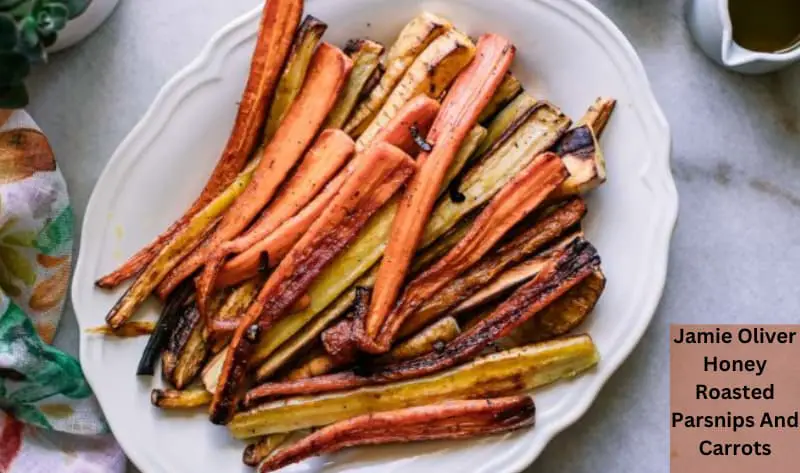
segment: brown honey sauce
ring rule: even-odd
[[[729,0],[729,11],[732,24],[733,38],[735,42],[744,48],[755,51],[773,53],[785,52],[796,47],[800,46],[800,0]]]

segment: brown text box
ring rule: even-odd
[[[672,325],[670,345],[671,407],[670,417],[671,439],[671,473],[743,473],[747,472],[794,473],[800,471],[800,431],[796,428],[773,428],[760,427],[765,412],[775,415],[790,416],[800,409],[800,326]],[[774,384],[774,400],[698,400],[696,390],[698,384],[730,388],[746,386],[764,388]],[[719,427],[687,428],[683,423],[673,426],[673,415],[676,411],[688,416],[722,416],[726,421],[732,416],[752,417],[755,425],[749,428],[745,427],[734,432],[732,428]],[[766,360],[766,368],[760,376],[746,372],[716,372],[704,370],[705,357],[729,360]],[[685,343],[689,333],[712,332],[717,340],[717,333],[730,333],[731,343],[713,344],[693,344]],[[700,450],[702,441],[711,441],[712,445],[704,445],[704,450],[715,449],[714,444],[741,445],[726,447],[729,455],[703,455]],[[791,343],[767,343],[764,334],[786,333],[784,340]],[[759,334],[763,343],[747,342],[747,334]],[[756,455],[755,442],[760,443],[762,455]],[[684,343],[676,343],[683,329]],[[765,444],[771,452],[766,456]],[[711,420],[717,423],[721,418]]]

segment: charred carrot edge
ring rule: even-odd
[[[326,43],[321,43],[313,58],[303,87],[281,123],[273,139],[265,148],[263,157],[249,185],[225,215],[208,243],[187,257],[161,284],[158,291],[160,296],[168,294],[184,279],[194,273],[219,246],[242,232],[275,194],[279,186],[308,148],[333,105],[352,66],[352,61],[337,48]]]
[[[303,0],[268,0],[264,5],[255,49],[251,61],[249,77],[240,103],[232,132],[220,159],[200,195],[185,214],[152,242],[135,254],[116,270],[98,280],[95,285],[104,288],[112,288],[141,272],[175,234],[187,225],[190,218],[206,205],[234,180],[255,148],[259,130],[266,116],[268,103],[271,97],[291,46],[295,31],[299,25],[303,6]]]
[[[586,206],[580,196],[549,207],[535,215],[530,225],[526,222],[520,225],[527,227],[513,236],[512,240],[492,252],[429,298],[403,322],[398,336],[403,337],[415,332],[451,310],[489,284],[508,267],[520,262],[563,234],[581,220],[586,212]],[[516,228],[510,232],[515,233]]]
[[[431,153],[423,153],[416,159],[420,164],[420,171],[414,176],[402,198],[398,211],[393,221],[391,235],[379,269],[370,309],[365,320],[365,334],[368,339],[375,340],[398,295],[407,273],[410,262],[416,249],[445,175],[463,140],[475,124],[480,113],[491,98],[507,72],[515,54],[515,48],[504,38],[494,35],[485,35],[478,41],[475,59],[460,75],[449,92],[428,136],[428,140],[434,144]]]
[[[228,261],[220,272],[217,282],[220,287],[225,287],[244,280],[257,274],[261,261],[261,255],[266,253],[273,267],[327,206],[330,200],[338,190],[347,172],[343,171],[327,184],[325,189],[295,217],[285,223],[271,235]],[[419,149],[412,135],[411,126],[415,124],[415,129],[422,134],[426,133],[439,110],[439,103],[426,96],[419,96],[405,105],[376,138],[376,142],[384,142],[397,147],[409,154],[416,154]]]
[[[545,262],[541,271],[530,281],[519,288],[490,314],[446,345],[443,350],[402,362],[384,366],[375,367],[373,372],[360,375],[350,371],[301,380],[286,382],[266,383],[250,390],[245,397],[245,407],[252,407],[267,399],[282,396],[288,391],[292,395],[318,394],[421,377],[441,371],[474,358],[492,343],[503,338],[596,271],[600,264],[596,249],[584,239],[578,238],[562,249],[556,252]]]
[[[416,164],[407,154],[389,144],[379,143],[357,157],[354,172],[346,181],[330,205],[276,268],[248,310],[234,335],[233,340],[227,354],[211,409],[211,421],[218,424],[225,424],[231,419],[237,404],[238,390],[245,375],[250,356],[260,340],[261,333],[273,325],[306,291],[319,272],[354,239],[370,217],[400,188],[416,169]]]
[[[262,215],[244,235],[221,245],[211,254],[205,264],[204,269],[197,283],[197,300],[202,313],[207,317],[206,302],[211,291],[214,287],[216,278],[221,267],[228,255],[241,252],[254,245],[275,230],[287,219],[295,215],[324,188],[326,182],[337,173],[354,152],[354,142],[347,134],[340,130],[329,129],[322,132],[305,156],[297,169]]]
[[[443,439],[461,439],[506,432],[532,425],[535,417],[535,404],[530,396],[513,396],[509,397],[480,400],[453,401],[359,416],[332,424],[312,433],[295,444],[278,450],[259,465],[258,473],[268,473],[317,455],[336,452],[345,448],[366,445],[410,442]]]
[[[452,250],[429,269],[409,283],[399,301],[385,321],[377,341],[378,349],[383,352],[388,350],[396,338],[402,323],[428,299],[467,269],[476,263],[513,227],[544,201],[551,192],[568,177],[568,173],[559,156],[553,153],[543,153],[533,160],[531,164],[511,180],[492,200],[475,221],[467,234]]]

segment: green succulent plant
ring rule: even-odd
[[[0,0],[0,108],[21,108],[28,104],[28,94],[24,83],[32,64],[47,62],[47,48],[55,43],[58,32],[64,28],[69,20],[83,13],[92,0]]]

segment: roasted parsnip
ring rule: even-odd
[[[521,125],[521,117],[525,116],[533,107],[537,106],[537,100],[526,93],[522,92],[496,115],[490,122],[487,128],[487,136],[476,151],[476,157],[480,157],[505,136],[515,132],[517,127]]]
[[[343,51],[353,60],[353,68],[348,80],[333,109],[328,116],[324,128],[331,128],[342,129],[351,115],[368,83],[378,69],[380,57],[384,50],[384,46],[368,39],[359,39],[349,41]]]
[[[397,84],[414,61],[435,39],[452,29],[451,23],[428,12],[423,12],[406,25],[400,33],[397,40],[390,48],[383,63],[385,70],[378,84],[371,92],[368,98],[358,105],[343,129],[353,137],[357,138],[370,122],[374,116],[383,105]]]
[[[509,72],[506,76],[489,102],[483,110],[478,118],[478,122],[482,124],[490,121],[493,117],[519,94],[522,92],[522,84],[514,75]]]
[[[606,164],[598,140],[615,105],[615,100],[599,98],[589,109],[580,121],[578,126],[568,131],[556,145],[553,150],[561,156],[571,175],[558,192],[556,197],[581,194],[589,191],[601,185],[606,179]]]
[[[264,134],[264,140],[268,141],[272,138],[291,105],[300,91],[313,55],[323,35],[327,28],[327,24],[311,15],[307,15],[296,31],[291,49],[281,76],[275,91],[267,118]]]
[[[158,389],[151,390],[151,403],[156,407],[164,409],[187,409],[199,407],[207,405],[211,402],[212,395],[203,389],[178,390],[166,389],[167,390]]]
[[[551,339],[568,333],[580,325],[593,310],[605,287],[606,280],[601,270],[598,269],[534,317],[516,329],[507,337],[498,343],[503,347],[510,342],[514,346],[519,346]]]
[[[268,457],[280,447],[285,444],[291,434],[287,433],[277,433],[269,435],[263,437],[257,441],[248,445],[243,453],[243,464],[250,466],[255,467]]]
[[[356,143],[357,148],[362,149],[370,145],[381,130],[397,113],[403,105],[416,96],[422,94],[435,98],[448,88],[458,75],[472,60],[475,54],[475,47],[469,38],[456,30],[451,30],[432,42],[414,61],[365,130],[360,135]]]
[[[248,438],[256,436],[326,425],[361,415],[428,404],[448,400],[487,398],[526,392],[565,378],[570,378],[594,366],[599,361],[599,355],[590,337],[585,335],[557,339],[485,356],[464,365],[433,375],[411,380],[317,396],[300,397],[260,404],[259,388],[252,389],[245,399],[251,409],[237,415],[229,425],[232,434],[238,438]]]

